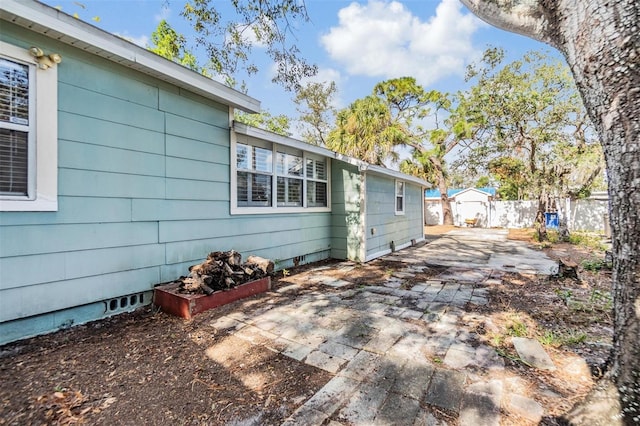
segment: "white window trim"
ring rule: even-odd
[[[28,135],[35,138],[35,159],[29,162],[29,187],[32,192],[27,196],[22,197],[10,196],[0,196],[0,211],[58,211],[58,189],[57,178],[58,174],[57,147],[58,142],[57,119],[57,66],[55,65],[45,70],[38,68],[38,64],[32,56],[28,53],[28,49],[19,47],[0,41],[0,55],[7,58],[16,60],[34,67],[35,73],[34,82],[30,81],[30,88],[35,86],[35,135]],[[33,167],[35,163],[35,171]]]
[[[231,187],[230,194],[230,214],[235,215],[276,214],[331,212],[331,159],[304,151],[302,151],[304,173],[303,182],[303,206],[299,207],[281,206],[277,206],[277,180],[276,165],[278,148],[282,152],[296,152],[295,148],[273,142],[265,141],[237,133],[232,130],[230,137],[231,141],[230,158],[231,169],[230,183]],[[254,207],[250,206],[246,207],[237,205],[237,143],[258,146],[264,146],[265,143],[271,145],[273,166],[272,199],[272,206],[268,207]],[[306,195],[307,187],[307,180],[311,180],[319,182],[325,182],[317,179],[311,179],[306,177],[306,162],[307,158],[324,159],[327,167],[327,207],[307,207],[307,199]],[[280,177],[294,177],[284,175]]]
[[[406,182],[401,180],[394,180],[394,207],[395,215],[405,215],[406,205]],[[402,196],[402,210],[397,210],[397,200],[398,196]],[[402,183],[402,194],[398,194],[398,183]]]

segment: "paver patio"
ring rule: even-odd
[[[313,281],[323,285],[312,291],[302,293],[286,304],[275,306],[267,303],[257,306],[250,315],[233,312],[210,323],[216,329],[229,331],[236,336],[324,370],[335,376],[286,420],[285,425],[319,425],[330,419],[332,425],[346,424],[367,425],[372,424],[433,425],[442,424],[423,407],[431,406],[458,414],[460,424],[499,425],[501,405],[514,406],[517,410],[532,404],[525,395],[505,394],[503,381],[491,379],[491,372],[505,369],[503,360],[491,347],[477,343],[472,326],[473,315],[463,310],[467,303],[486,304],[488,287],[497,284],[503,271],[513,270],[549,274],[557,265],[542,253],[528,248],[524,243],[506,241],[506,232],[501,230],[454,230],[430,244],[404,250],[388,255],[386,259],[404,263],[405,267],[391,276],[388,283],[344,289],[345,284],[326,275],[325,266],[312,272]],[[421,265],[448,265],[442,274],[406,289],[397,284],[419,272]],[[278,288],[282,294],[292,291],[298,284]],[[542,416],[537,406],[535,416]],[[348,269],[348,263],[339,266]]]

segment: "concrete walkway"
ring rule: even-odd
[[[391,254],[386,259],[405,264],[382,285],[354,287],[349,283],[330,277],[325,266],[311,272],[311,281],[321,285],[310,291],[302,291],[304,285],[294,284],[277,289],[278,296],[297,294],[285,303],[262,301],[249,314],[237,311],[215,320],[211,325],[217,329],[230,331],[236,336],[332,373],[334,377],[286,420],[285,425],[445,425],[447,421],[433,417],[433,407],[458,416],[459,425],[500,425],[501,408],[520,410],[534,422],[545,413],[541,405],[523,395],[498,373],[504,371],[504,360],[489,346],[480,343],[475,332],[484,319],[464,309],[468,302],[478,305],[487,304],[488,288],[499,283],[504,270],[547,274],[553,271],[554,263],[539,252],[530,249],[523,243],[506,241],[506,232],[501,230],[467,229],[453,231],[432,243]],[[428,265],[447,265],[440,275],[406,289],[401,288],[403,281],[422,271]],[[337,266],[347,272],[356,266],[345,261]]]

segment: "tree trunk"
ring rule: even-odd
[[[440,158],[433,156],[429,158],[429,160],[433,166],[437,185],[441,195],[441,205],[443,216],[443,225],[452,225],[454,224],[452,211],[450,202],[447,194],[448,190],[444,173],[444,167]]]
[[[640,27],[640,2],[634,0],[461,0],[476,14],[494,25],[552,44],[564,54],[572,71],[590,117],[598,131],[605,155],[609,183],[610,211],[614,260],[613,265],[614,332],[610,371],[604,380],[612,380],[615,386],[600,385],[593,393],[606,389],[617,394],[621,407],[620,417],[612,418],[607,410],[598,410],[590,397],[569,414],[568,419],[578,424],[640,424]]]

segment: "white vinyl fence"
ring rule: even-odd
[[[463,227],[466,216],[479,218],[478,226],[487,227],[522,228],[533,227],[538,205],[537,201],[488,201],[480,203],[474,202],[472,206],[464,202],[452,202],[451,206],[455,225]],[[608,201],[604,199],[582,199],[580,200],[567,200],[558,213],[561,219],[566,215],[569,230],[605,231],[605,218],[608,214]],[[435,201],[427,200],[425,204],[425,225],[432,225],[442,224],[442,211],[439,199]],[[473,215],[468,212],[472,210],[478,212]]]

